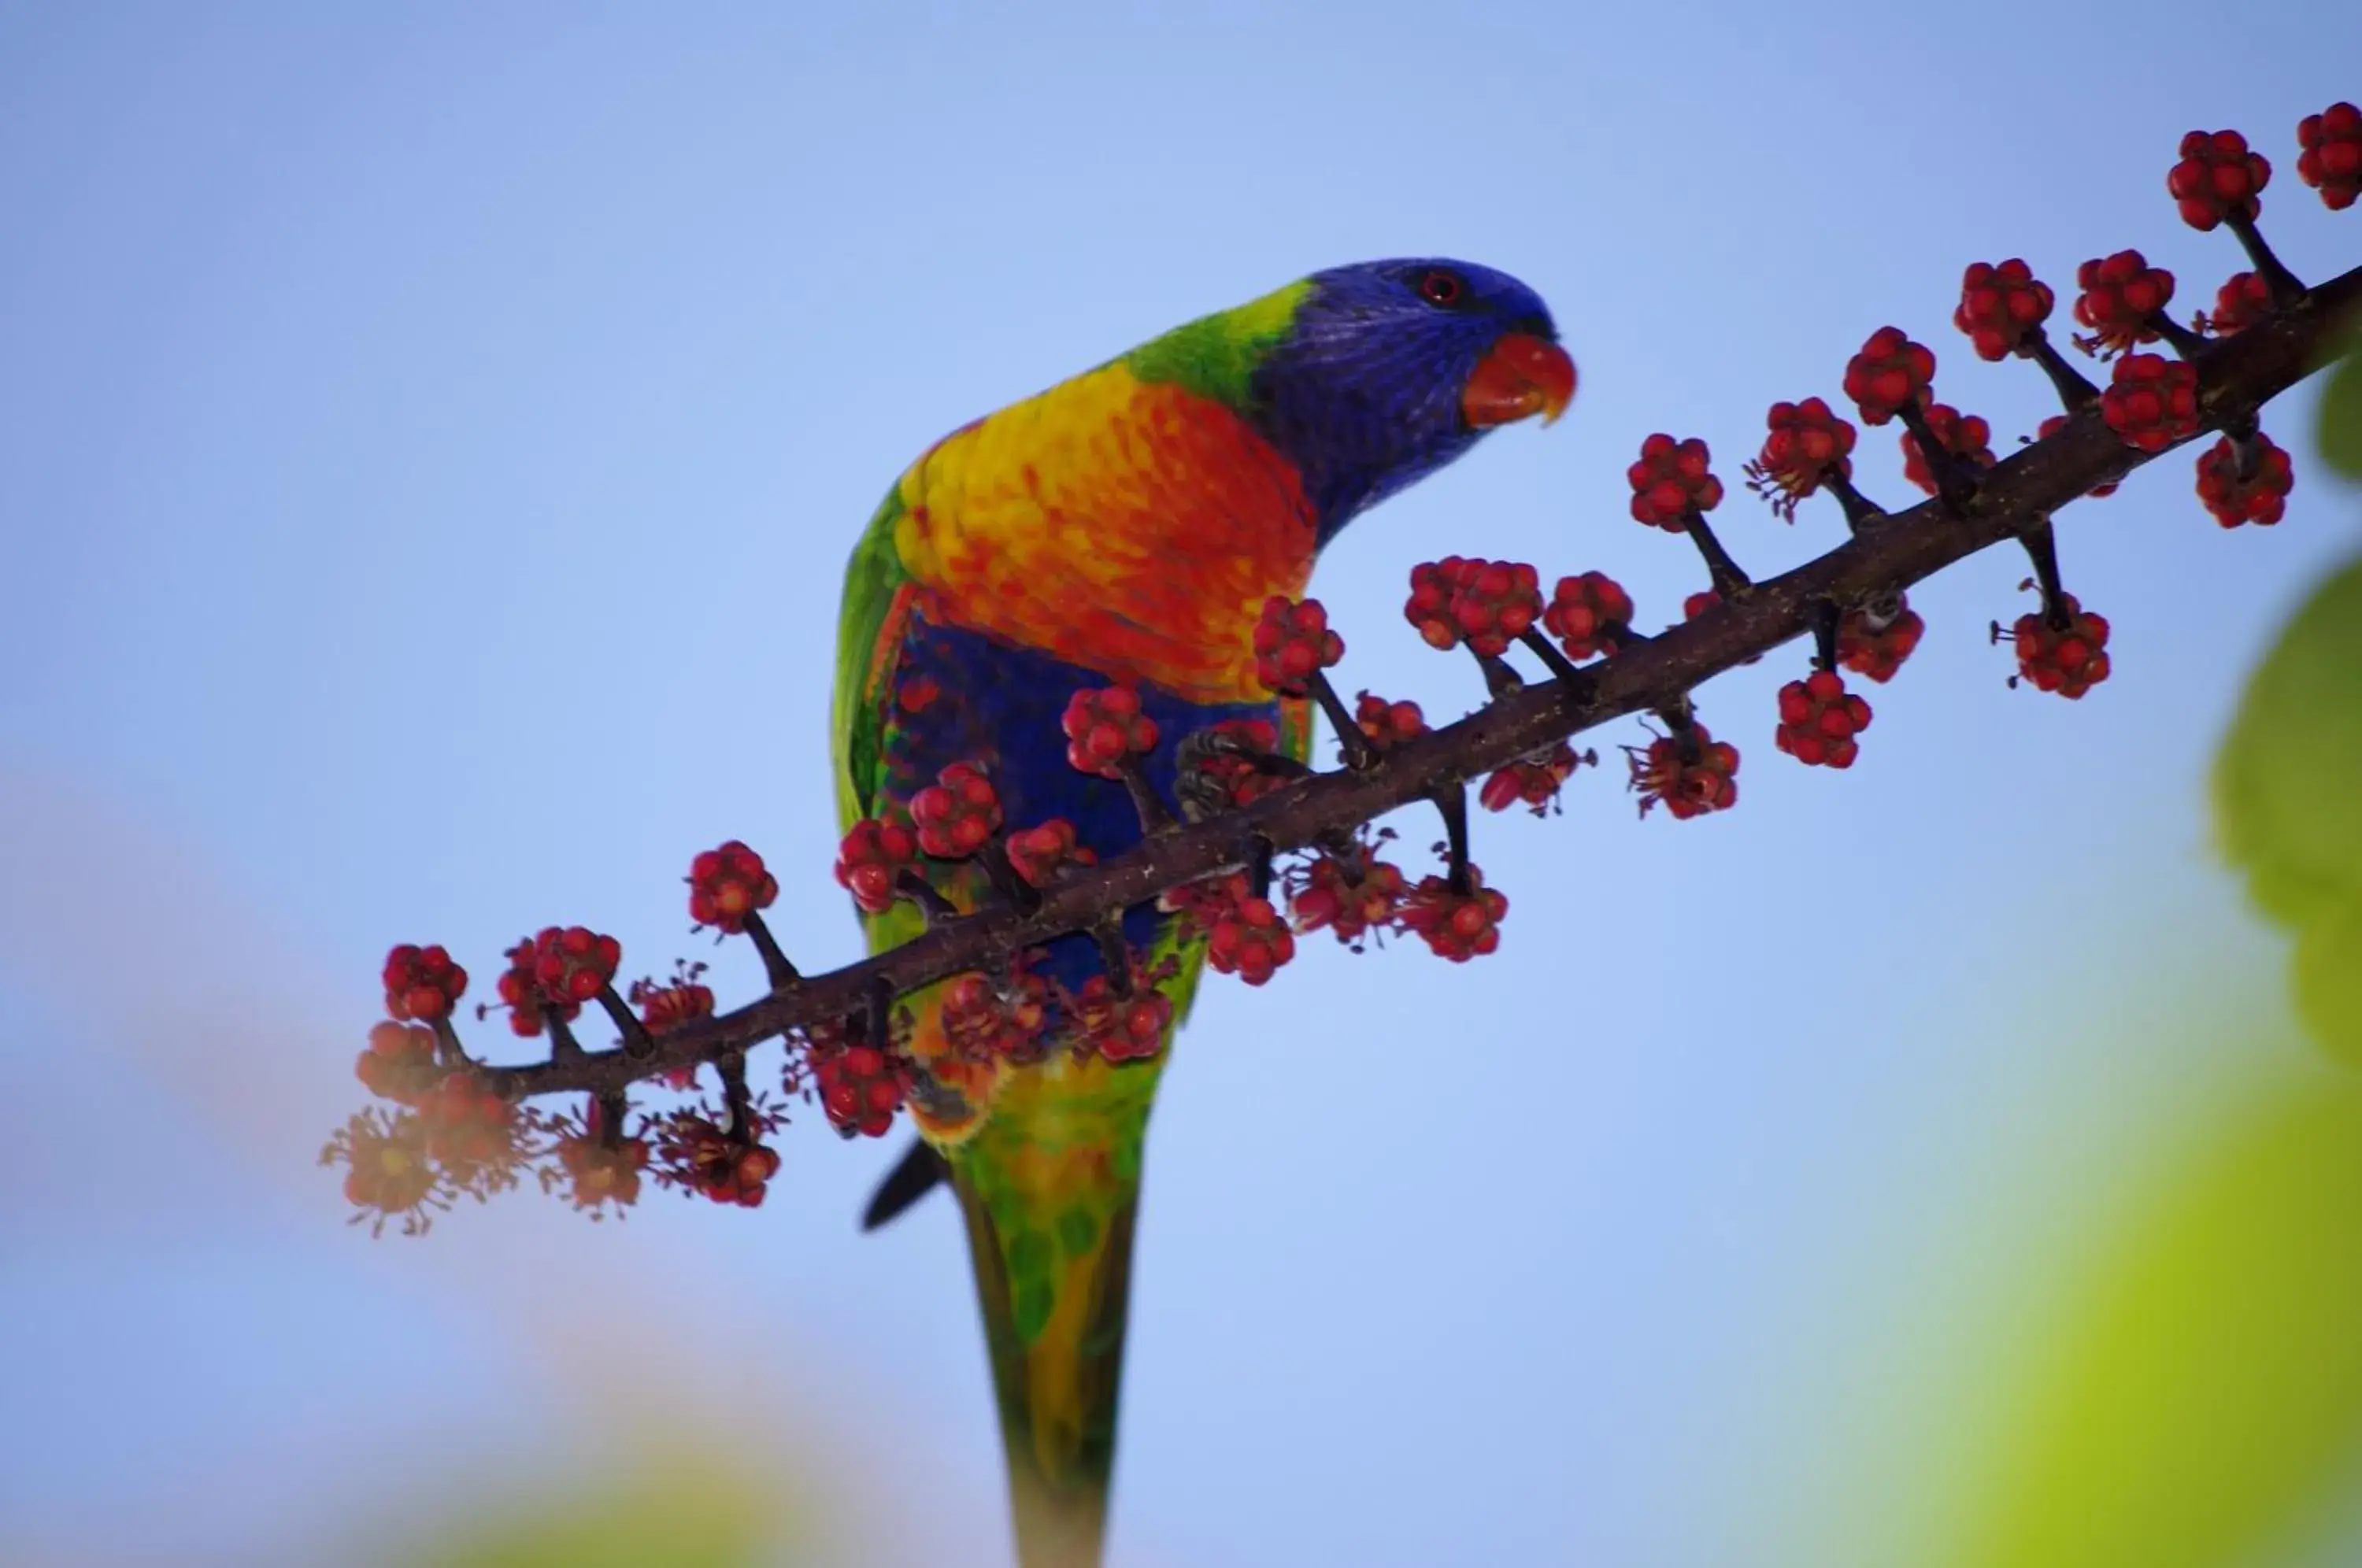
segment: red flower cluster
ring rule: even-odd
[[[1851,479],[1850,453],[1856,442],[1855,426],[1836,415],[1824,400],[1814,396],[1800,403],[1775,402],[1766,417],[1770,433],[1758,457],[1746,466],[1749,488],[1770,499],[1775,514],[1793,522],[1796,503],[1816,492],[1829,476]]]
[[[1075,691],[1063,715],[1062,725],[1068,741],[1067,755],[1070,765],[1080,771],[1110,779],[1121,778],[1126,758],[1142,756],[1153,750],[1159,740],[1159,726],[1144,713],[1139,691],[1129,686],[1118,685],[1098,690],[1085,689]]]
[[[1142,985],[1128,998],[1119,996],[1107,975],[1091,976],[1073,998],[1070,1010],[1074,1022],[1073,1046],[1082,1054],[1096,1053],[1112,1064],[1153,1057],[1161,1049],[1173,1018],[1172,1001],[1160,991]]]
[[[1249,986],[1261,987],[1295,955],[1294,936],[1270,900],[1250,896],[1234,900],[1212,922],[1207,953],[1209,964],[1220,974],[1235,974]]]
[[[659,985],[646,979],[634,982],[626,999],[639,1009],[642,1022],[651,1034],[660,1035],[690,1022],[712,1016],[715,1005],[714,992],[710,988],[690,977],[702,970],[702,966],[696,966],[668,984]]]
[[[884,1051],[868,1043],[847,1043],[841,1028],[807,1030],[811,1075],[826,1116],[842,1136],[882,1136],[889,1131],[905,1096],[900,1075]]]
[[[1010,834],[1006,846],[1010,863],[1026,882],[1038,889],[1046,889],[1070,867],[1088,867],[1098,863],[1096,852],[1079,843],[1077,830],[1072,823],[1063,818],[1054,818],[1030,828],[1018,830]]]
[[[773,1149],[725,1131],[705,1117],[683,1112],[665,1121],[659,1135],[658,1156],[672,1182],[717,1202],[754,1209],[764,1201],[768,1182],[779,1168],[780,1159]]]
[[[1355,717],[1358,728],[1381,751],[1426,733],[1429,728],[1418,703],[1407,700],[1390,701],[1365,690],[1358,692]]]
[[[2273,309],[2268,287],[2258,274],[2252,271],[2236,272],[2219,288],[2214,308],[2211,314],[2202,313],[2194,323],[2199,331],[2220,337],[2233,336],[2264,318]]]
[[[517,1123],[514,1108],[472,1070],[459,1070],[448,1074],[417,1100],[419,1120],[425,1132],[427,1153],[462,1187],[487,1176],[498,1180],[515,1161]]]
[[[2243,135],[2232,129],[2208,133],[2193,130],[2183,137],[2179,160],[2169,173],[2168,189],[2186,224],[2205,232],[2230,219],[2251,221],[2260,214],[2259,192],[2268,185],[2271,171],[2268,160],[2250,150]]]
[[[970,973],[954,979],[947,990],[940,1015],[945,1038],[955,1052],[973,1061],[1029,1057],[1038,1043],[1047,1018],[1047,987],[1038,977],[1018,975],[1009,995],[1004,996],[983,976]]]
[[[600,1102],[593,1097],[584,1112],[581,1128],[559,1138],[554,1151],[569,1187],[568,1198],[578,1210],[599,1211],[607,1202],[626,1208],[635,1203],[641,1190],[641,1173],[649,1164],[650,1151],[646,1140],[635,1138],[606,1138]]]
[[[1669,735],[1656,737],[1646,748],[1627,748],[1631,768],[1631,787],[1641,795],[1639,809],[1642,815],[1661,802],[1677,821],[1730,808],[1738,798],[1735,776],[1739,765],[1738,752],[1727,743],[1714,741],[1705,725],[1693,723],[1691,730],[1697,754],[1696,761],[1684,760],[1681,737]]]
[[[2176,283],[2172,272],[2149,266],[2139,249],[2125,249],[2103,258],[2086,260],[2077,272],[2081,293],[2073,307],[2076,320],[2090,330],[2092,336],[2075,339],[2085,351],[2103,359],[2158,338],[2150,319],[2163,312],[2173,297]]]
[[[838,883],[851,893],[858,908],[869,913],[882,913],[897,900],[897,886],[901,871],[916,865],[920,850],[919,835],[910,823],[896,817],[861,819],[844,834],[833,869]]]
[[[2111,665],[2105,647],[2110,629],[2105,618],[2082,610],[2073,594],[2060,594],[2060,606],[2070,621],[2066,629],[2054,628],[2039,611],[2019,616],[2010,635],[2014,643],[2022,678],[2040,690],[2077,700],[2109,676]]]
[[[436,1059],[436,1039],[432,1028],[384,1020],[370,1027],[367,1046],[356,1060],[356,1076],[373,1095],[414,1107],[434,1087],[441,1072]]]
[[[1396,926],[1407,887],[1400,869],[1390,863],[1365,856],[1360,881],[1349,880],[1344,865],[1325,852],[1312,859],[1290,894],[1289,908],[1293,926],[1300,934],[1324,929],[1333,931],[1341,942],[1356,946],[1373,931],[1382,932]]]
[[[1858,757],[1858,734],[1871,724],[1872,712],[1861,697],[1848,693],[1842,678],[1832,670],[1816,670],[1805,679],[1788,682],[1779,692],[1780,724],[1774,735],[1777,747],[1805,765],[1849,768]]]
[[[1846,613],[1840,623],[1836,645],[1839,665],[1879,683],[1888,682],[1918,645],[1925,633],[1925,621],[1908,606],[1907,596],[1897,594],[1895,612],[1890,616],[1873,616],[1868,608],[1857,608]]]
[[[912,798],[910,808],[922,850],[938,858],[955,859],[971,856],[999,830],[1003,818],[996,788],[978,767],[966,762],[951,764],[939,772],[937,783],[921,790]]]
[[[1926,403],[1937,363],[1931,349],[1915,341],[1898,327],[1888,326],[1876,330],[1849,363],[1843,383],[1846,395],[1856,403],[1864,421],[1874,425],[1886,424],[1908,405]]]
[[[2196,433],[2200,425],[2195,371],[2188,363],[2157,355],[2135,353],[2117,360],[2112,383],[2103,393],[2102,416],[2128,446],[2153,455]]]
[[[2362,109],[2352,103],[2340,101],[2320,114],[2306,116],[2297,128],[2301,149],[2297,165],[2298,177],[2307,185],[2317,189],[2324,204],[2334,211],[2350,206],[2362,193]]]
[[[1995,460],[1990,447],[1991,427],[1982,416],[1962,414],[1949,404],[1935,402],[1924,411],[1927,426],[1945,450],[1976,469],[1991,468]],[[1939,490],[1915,435],[1906,430],[1901,436],[1905,479],[1932,496]]]
[[[1427,876],[1402,903],[1398,919],[1403,927],[1419,936],[1436,955],[1456,963],[1495,952],[1500,944],[1499,928],[1509,906],[1504,894],[1484,886],[1481,872],[1472,865],[1469,868],[1470,891],[1464,894],[1454,892],[1447,877]]]
[[[498,983],[498,993],[509,1009],[512,1030],[520,1036],[532,1036],[542,1032],[546,1014],[569,1021],[579,1015],[582,1004],[597,996],[612,981],[620,962],[620,945],[613,938],[600,935],[579,926],[562,928],[551,926],[506,951],[509,966]]]
[[[1511,763],[1489,775],[1480,791],[1479,801],[1485,809],[1498,812],[1521,803],[1530,807],[1536,815],[1545,815],[1559,798],[1562,786],[1584,759],[1563,740],[1549,749]]]
[[[1253,637],[1258,677],[1266,689],[1287,695],[1303,695],[1307,683],[1315,673],[1340,662],[1345,647],[1340,635],[1329,628],[1325,607],[1315,598],[1296,602],[1275,594],[1267,598]]]
[[[1953,324],[1971,339],[1975,351],[1985,360],[1995,361],[2025,348],[2050,315],[2056,300],[2051,288],[2034,278],[2026,262],[2017,258],[1996,264],[1982,262],[1970,264],[1964,273],[1961,298]]]
[[[1705,442],[1694,436],[1678,441],[1668,434],[1657,433],[1645,437],[1639,459],[1628,469],[1628,480],[1634,492],[1629,510],[1636,521],[1671,532],[1685,532],[1690,513],[1712,512],[1723,497],[1723,483],[1710,472],[1710,451]]]
[[[1410,574],[1411,592],[1405,608],[1406,617],[1431,646],[1445,651],[1465,641],[1477,654],[1498,657],[1542,615],[1538,574],[1529,564],[1452,556],[1414,567]]]
[[[1587,571],[1578,576],[1562,577],[1555,585],[1551,600],[1542,617],[1546,629],[1559,639],[1571,658],[1583,661],[1602,653],[1613,653],[1621,644],[1636,611],[1631,599],[1620,584],[1599,571]]]
[[[687,880],[690,887],[690,911],[698,927],[711,926],[731,935],[744,933],[749,918],[773,904],[778,890],[777,880],[767,870],[761,856],[741,841],[732,840],[695,856]]]
[[[392,947],[382,969],[387,1011],[393,1020],[432,1021],[448,1017],[468,986],[468,975],[440,944],[425,946],[406,944]]]
[[[2226,529],[2250,523],[2267,526],[2278,523],[2284,514],[2286,499],[2293,484],[2290,455],[2260,432],[2253,436],[2253,470],[2244,480],[2240,476],[2237,446],[2226,436],[2198,458],[2196,490],[2210,513]]]

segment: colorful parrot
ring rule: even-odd
[[[971,763],[990,778],[1011,828],[1063,817],[1103,860],[1136,845],[1142,830],[1125,786],[1070,766],[1061,714],[1077,689],[1131,686],[1160,733],[1145,772],[1170,801],[1182,738],[1223,720],[1264,720],[1298,761],[1311,749],[1309,704],[1277,701],[1257,681],[1251,635],[1268,595],[1302,596],[1319,552],[1355,514],[1467,452],[1489,428],[1537,414],[1554,420],[1573,397],[1576,374],[1541,299],[1512,276],[1453,260],[1396,259],[1334,268],[1186,326],[942,438],[899,478],[852,553],[843,600],[832,725],[840,827],[900,812],[949,764]],[[941,985],[905,999],[911,1116],[922,1141],[872,1201],[868,1224],[882,1223],[946,1175],[964,1211],[1004,1436],[1018,1550],[1022,1568],[1091,1568],[1101,1561],[1144,1132],[1167,1052],[1123,1062],[1054,1049],[1036,1061],[976,1060],[946,1042]],[[1204,947],[1174,916],[1146,903],[1125,913],[1121,933],[1181,1019],[1195,990]],[[1079,933],[1050,944],[1031,969],[1058,996],[1105,974],[1101,944]],[[993,896],[980,868],[953,862],[928,873],[944,898],[964,910]],[[863,920],[872,952],[908,941],[925,917],[907,900]]]

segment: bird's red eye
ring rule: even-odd
[[[1420,297],[1431,304],[1443,308],[1456,307],[1465,301],[1467,292],[1465,282],[1456,273],[1443,269],[1433,269],[1422,273],[1418,281],[1417,287]]]

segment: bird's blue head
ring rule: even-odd
[[[1353,515],[1462,455],[1490,428],[1540,414],[1547,424],[1564,411],[1575,390],[1576,374],[1542,299],[1518,279],[1483,266],[1445,259],[1399,259],[1347,265],[1308,278],[1289,330],[1264,356],[1253,377],[1252,417],[1278,448],[1297,463],[1324,543]]]

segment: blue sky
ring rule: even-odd
[[[781,937],[810,966],[853,957],[858,935],[832,882],[824,692],[842,558],[886,484],[934,436],[1185,319],[1339,260],[1443,252],[1516,271],[1551,302],[1584,381],[1563,425],[1510,433],[1352,528],[1317,580],[1351,646],[1347,679],[1451,714],[1480,696],[1470,667],[1429,654],[1398,618],[1407,567],[1450,550],[1612,572],[1658,621],[1702,581],[1686,548],[1628,522],[1622,469],[1650,430],[1706,436],[1734,492],[1716,523],[1741,562],[1768,573],[1837,542],[1832,506],[1780,525],[1735,484],[1772,399],[1836,394],[1846,355],[1889,320],[1937,348],[1939,390],[2013,439],[2051,411],[2036,371],[1977,362],[1948,322],[1965,263],[2023,254],[2066,295],[2078,260],[2134,245],[2179,275],[2185,316],[2241,259],[2176,222],[2162,178],[2183,130],[2239,126],[2276,161],[2265,227],[2301,273],[2350,265],[2362,231],[2295,185],[2292,124],[2354,88],[2362,18],[2296,5],[2241,33],[2199,6],[1990,21],[1929,8],[1248,6],[1160,7],[512,7],[0,6],[0,1052],[16,1103],[0,1185],[0,1514],[44,1562],[300,1561],[370,1508],[595,1446],[582,1356],[613,1356],[687,1403],[828,1437],[799,1474],[872,1488],[876,1559],[1001,1560],[998,1460],[955,1216],[941,1203],[874,1239],[850,1220],[891,1151],[797,1127],[771,1204],[751,1216],[655,1201],[619,1231],[524,1200],[453,1217],[426,1245],[365,1244],[309,1154],[360,1094],[348,1074],[392,941],[445,940],[483,977],[520,932],[578,919],[618,933],[635,973],[691,954],[678,878],[695,849],[743,835],[782,876]],[[2139,1055],[2131,1021],[2180,1010],[2174,981],[2274,961],[2207,854],[2201,775],[2245,669],[2304,584],[2354,547],[2357,512],[2298,451],[2298,493],[2277,531],[2217,531],[2176,458],[2061,523],[2068,583],[2115,624],[2116,679],[2080,705],[2011,690],[1985,624],[2017,613],[2022,561],[1979,558],[1913,596],[1932,628],[1844,777],[1800,768],[1771,748],[1772,689],[1803,668],[1793,648],[1707,690],[1703,717],[1745,751],[1741,808],[1705,823],[1639,822],[1611,772],[1579,777],[1562,819],[1481,822],[1477,855],[1514,900],[1500,955],[1478,966],[1316,951],[1265,991],[1209,987],[1153,1136],[1116,1523],[1120,1563],[1879,1563],[1894,1547],[1848,1500],[1893,1435],[1949,1419],[1969,1393],[1921,1375],[1933,1283],[2041,1254],[2042,1235],[1975,1238],[2014,1194],[2091,1189],[2235,1064],[2199,1049]],[[1860,470],[1874,497],[1903,494],[1892,435],[1867,432]],[[2266,421],[2291,447],[2310,429],[2301,392]]]

